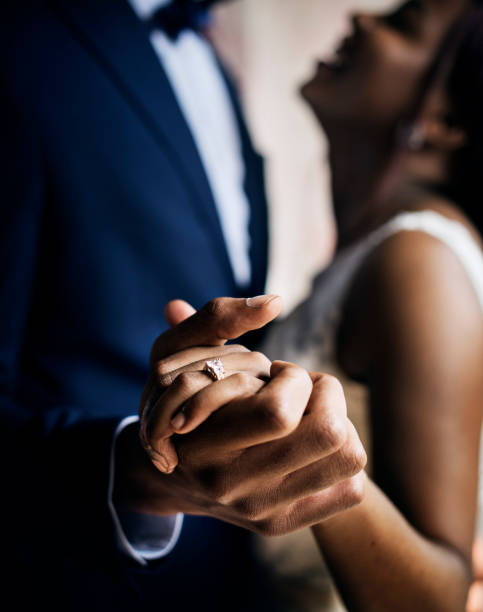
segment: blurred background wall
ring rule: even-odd
[[[266,157],[267,187],[270,204],[271,242],[268,291],[283,295],[286,313],[308,293],[311,279],[330,258],[334,245],[334,234],[330,205],[329,178],[325,161],[326,143],[321,131],[298,93],[301,84],[311,75],[317,58],[329,56],[339,38],[349,29],[348,15],[354,10],[382,10],[397,3],[392,0],[235,0],[218,7],[214,39],[221,53],[239,83],[250,127],[259,151]]]

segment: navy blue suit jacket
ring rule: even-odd
[[[211,609],[255,609],[264,602],[244,532],[207,519],[188,519],[176,550],[166,559],[147,569],[136,567],[116,551],[106,503],[108,456],[114,427],[122,417],[135,413],[147,374],[149,349],[163,327],[163,307],[170,298],[183,298],[198,307],[216,295],[239,295],[231,270],[211,191],[194,143],[145,30],[125,0],[31,0],[3,8],[0,39],[0,170],[2,197],[0,219],[1,284],[0,289],[0,441],[4,474],[4,557],[12,562],[4,584],[15,589],[19,611],[34,603],[67,610],[140,610],[162,605],[164,610],[204,609],[207,601]],[[261,160],[252,147],[237,107],[247,173],[245,186],[251,205],[253,286],[243,293],[258,294],[263,291],[267,254],[266,208]],[[238,599],[230,603],[226,598],[230,588],[238,589]]]

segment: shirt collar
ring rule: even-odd
[[[133,9],[137,15],[141,19],[145,19],[149,17],[157,10],[163,6],[170,4],[171,0],[128,0]]]

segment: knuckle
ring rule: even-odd
[[[357,439],[348,444],[343,448],[342,453],[346,474],[349,476],[353,476],[357,474],[362,470],[363,470],[367,463],[367,454],[361,442]]]
[[[223,298],[215,298],[206,303],[202,310],[202,312],[209,318],[217,318],[223,312],[224,308],[224,302]]]
[[[310,376],[308,371],[304,368],[296,364],[292,363],[286,363],[284,366],[286,371],[292,376],[299,379],[303,382],[312,386],[312,380]]]
[[[363,470],[366,467],[368,458],[367,459],[367,454],[365,450],[361,444],[354,450],[352,454],[354,469],[356,474]]]
[[[270,367],[271,363],[271,362],[266,355],[258,351],[255,351],[251,353],[252,357],[256,363],[263,367]]]
[[[344,390],[340,380],[330,375],[324,375],[324,384],[327,390],[327,400],[334,409],[337,409],[345,414],[347,413],[346,400]]]
[[[237,372],[232,375],[234,383],[241,389],[251,389],[252,387],[253,377],[246,372],[242,371],[243,372]]]
[[[156,365],[156,369],[158,376],[162,377],[170,373],[171,372],[171,368],[168,361],[163,359],[163,360],[158,361]]]
[[[286,435],[291,432],[292,432],[296,425],[295,419],[290,409],[290,405],[282,398],[274,398],[264,401],[262,408],[263,408],[263,417],[270,430],[280,434],[281,435]]]
[[[226,353],[237,352],[250,352],[250,350],[246,347],[242,345],[238,344],[228,344],[223,347],[219,347],[224,350],[221,352],[228,352]]]
[[[228,336],[229,324],[226,320],[226,308],[227,298],[214,298],[206,304],[203,307],[199,312],[199,315],[202,323],[210,328],[216,339],[216,343],[223,344]]]
[[[340,463],[343,475],[349,477],[356,475],[361,469],[359,459],[356,453],[355,453],[350,450],[344,450],[341,454],[341,458]]]
[[[250,356],[252,370],[253,369],[258,377],[263,377],[263,379],[268,379],[270,376],[270,372],[272,363],[263,353],[259,352],[253,352]]]
[[[174,381],[176,379],[176,375],[174,373],[166,371],[164,373],[158,369],[157,368],[158,378],[158,382],[161,387],[167,387],[171,385]]]
[[[305,385],[311,389],[313,388],[313,382],[311,377],[309,373],[306,369],[302,368],[299,367],[299,377],[301,378]]]
[[[335,395],[344,397],[344,392],[343,387],[339,379],[332,375],[328,374],[323,374],[322,380],[327,387],[329,391]]]
[[[325,448],[331,452],[335,452],[342,448],[347,439],[348,433],[347,422],[345,417],[342,417],[332,413],[325,421],[324,425],[320,429],[320,440]]]
[[[297,376],[301,379],[302,379],[304,383],[308,385],[313,386],[312,380],[308,371],[304,368],[300,366],[292,366]]]
[[[191,372],[183,372],[178,374],[173,383],[176,387],[176,389],[186,395],[192,395],[196,391],[195,380],[195,373]]]
[[[309,376],[310,374],[311,379],[314,384],[319,383],[323,380],[326,375],[320,372],[313,371],[309,371]]]
[[[365,492],[365,483],[363,475],[351,477],[346,483],[344,489],[344,504],[346,508],[350,508],[359,504],[363,501]]]
[[[337,453],[343,446],[347,438],[347,428],[345,424],[345,419],[335,416],[327,417],[324,420],[313,425],[311,429],[311,436],[316,449],[320,451],[324,455],[328,454],[331,455]]]

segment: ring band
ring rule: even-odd
[[[211,377],[213,381],[217,381],[221,380],[225,378],[225,369],[223,364],[220,359],[216,358],[217,359],[210,360],[205,362],[204,371]]]

